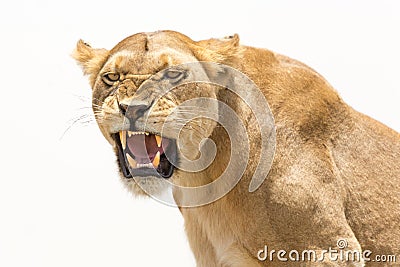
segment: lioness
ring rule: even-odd
[[[267,50],[240,45],[238,35],[195,42],[179,32],[161,31],[152,33],[139,33],[125,39],[110,50],[93,48],[80,40],[73,55],[89,79],[93,92],[93,110],[102,133],[115,150],[123,183],[136,195],[160,195],[166,188],[166,182],[191,187],[204,186],[218,179],[224,171],[233,155],[228,132],[211,118],[198,118],[182,123],[179,116],[184,110],[171,122],[168,117],[176,107],[188,100],[203,97],[225,103],[242,120],[249,139],[249,161],[241,178],[231,191],[215,201],[194,207],[179,207],[185,221],[185,229],[198,266],[378,266],[376,255],[397,255],[400,262],[400,135],[384,125],[354,110],[343,102],[336,91],[316,72],[300,62]],[[275,121],[276,145],[272,166],[265,180],[257,190],[249,193],[249,185],[257,165],[272,159],[260,158],[260,128],[251,109],[236,95],[222,86],[200,83],[182,84],[160,97],[152,86],[137,93],[153,75],[167,68],[187,62],[214,62],[232,67],[247,75],[258,87],[267,100]],[[206,168],[193,172],[180,168],[178,156],[194,161],[202,155],[210,156],[203,146],[205,137],[213,140],[216,150],[215,158]],[[159,81],[179,79],[183,74],[179,71],[169,71],[158,77]],[[179,137],[175,137],[162,126],[168,121],[180,128]],[[173,195],[178,204],[183,199],[192,197],[173,191]],[[202,108],[218,114],[220,106],[208,104]],[[301,258],[312,250],[319,258]],[[212,71],[205,69],[203,75],[212,76]],[[355,257],[339,256],[347,251]],[[338,254],[328,254],[329,250],[336,250]],[[168,150],[171,157],[165,155]]]

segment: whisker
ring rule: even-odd
[[[73,118],[68,121],[70,124],[66,129],[61,136],[59,140],[63,140],[62,139],[68,131],[70,131],[72,127],[79,123],[84,126],[86,126],[94,122],[95,120],[94,116],[91,114],[84,114],[74,118]]]
[[[76,109],[77,115],[70,119],[66,122],[68,125],[64,132],[62,134],[60,138],[60,141],[75,125],[87,126],[96,122],[96,118],[101,121],[103,115],[101,111],[102,111],[102,106],[100,105],[95,103],[91,103],[91,106],[83,106]],[[91,98],[86,96],[76,95],[74,95],[77,99],[83,102],[90,102]],[[93,106],[98,108],[98,110],[93,110]],[[102,103],[102,100],[98,102]],[[83,112],[85,114],[80,114]]]
[[[90,97],[80,95],[72,94],[72,95],[78,99],[83,102],[83,101],[87,101],[90,100]]]

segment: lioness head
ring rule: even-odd
[[[79,40],[73,56],[89,78],[93,93],[92,107],[99,127],[103,135],[114,148],[123,181],[134,191],[140,194],[144,191],[155,195],[165,188],[165,181],[169,178],[173,179],[186,171],[178,168],[182,159],[195,160],[199,157],[203,140],[211,135],[216,125],[215,119],[195,117],[193,113],[204,111],[218,115],[218,103],[207,101],[200,104],[201,99],[217,99],[219,87],[209,84],[185,83],[162,93],[153,84],[174,84],[186,78],[189,72],[182,64],[201,61],[223,62],[229,60],[232,55],[238,52],[238,36],[195,42],[180,33],[168,31],[152,33],[139,33],[125,39],[110,50],[93,48]],[[202,79],[211,73],[204,69],[195,73]],[[179,110],[178,107],[190,100],[195,100],[195,110],[188,104]]]

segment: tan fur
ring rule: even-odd
[[[348,249],[359,250],[371,250],[374,254],[400,254],[400,135],[382,124],[350,108],[321,76],[306,65],[267,50],[239,45],[238,36],[196,42],[177,32],[162,32],[137,34],[122,41],[110,51],[92,48],[80,41],[73,55],[89,76],[93,91],[93,106],[99,126],[107,140],[115,146],[110,134],[127,128],[116,104],[116,97],[122,101],[135,99],[135,91],[144,80],[142,75],[152,74],[171,65],[195,61],[213,61],[231,66],[245,73],[256,83],[267,99],[275,119],[277,138],[276,152],[272,168],[266,180],[258,190],[252,193],[248,192],[249,183],[258,161],[260,138],[259,128],[250,110],[233,94],[221,88],[210,88],[205,95],[225,102],[245,121],[250,140],[251,160],[241,180],[229,194],[215,202],[201,207],[180,209],[185,219],[185,227],[190,244],[199,266],[321,266],[322,263],[300,262],[259,261],[256,253],[266,245],[271,249],[297,250],[314,249],[318,251],[335,247],[337,240],[345,238],[349,244]],[[230,145],[223,129],[210,122],[198,121],[204,130],[193,142],[205,137],[212,137],[218,148],[217,158],[210,167],[199,173],[176,172],[172,178],[174,183],[190,186],[205,184],[217,179],[226,166],[230,156]],[[152,131],[160,131],[159,127],[172,108],[186,99],[196,96],[184,87],[179,91],[166,96],[157,108],[158,112],[150,119],[155,122]],[[119,83],[117,96],[109,96],[106,87],[101,81],[101,75],[109,71],[135,75]],[[158,179],[150,179],[141,182],[157,193]],[[187,142],[185,154],[198,155],[198,147]],[[136,194],[143,194],[134,182],[121,179]],[[331,262],[327,261],[325,266],[354,266],[346,262]],[[192,133],[186,129],[182,138],[187,141]],[[176,199],[186,197],[175,194]],[[369,262],[368,267],[378,263]],[[353,265],[362,266],[362,262]]]

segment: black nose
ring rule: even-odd
[[[138,118],[144,115],[144,114],[149,108],[151,106],[143,103],[139,103],[130,105],[122,104],[124,103],[119,103],[119,107],[121,114],[130,119],[136,120]]]
[[[128,105],[119,103],[119,109],[121,113],[125,116],[127,108],[128,108]]]

